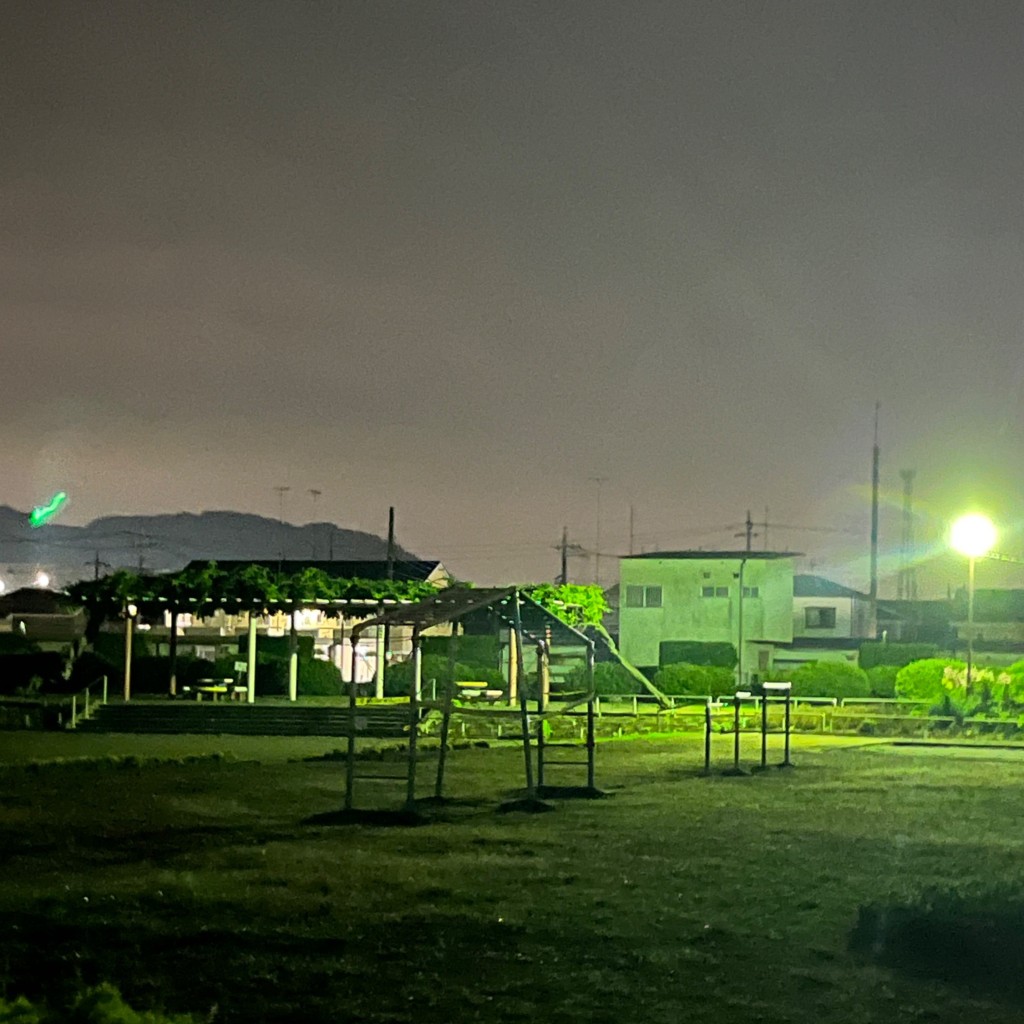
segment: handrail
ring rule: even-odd
[[[79,722],[88,718],[91,712],[90,695],[92,688],[98,684],[102,684],[102,692],[101,703],[105,706],[108,702],[108,677],[104,674],[91,682],[82,690],[72,695],[71,702],[71,718],[68,728],[74,730]],[[84,697],[84,708],[81,714],[78,713],[78,697]]]

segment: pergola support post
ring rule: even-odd
[[[246,670],[247,692],[247,701],[250,705],[255,702],[256,675],[257,626],[255,609],[250,609],[248,614],[247,631],[247,666]]]
[[[413,677],[411,683],[409,710],[409,735],[407,773],[406,810],[412,811],[415,806],[416,769],[419,725],[419,710],[422,688],[422,652],[420,630],[414,627],[412,640]]]
[[[523,746],[527,799],[533,799],[536,795],[532,758],[530,730],[530,719],[527,701],[527,687],[519,687],[519,699],[521,734]],[[522,624],[519,593],[517,589],[513,594],[514,612],[514,628],[517,651],[521,653],[524,649],[524,634]]]
[[[296,627],[296,611],[292,609],[289,619],[290,624],[289,631],[289,660],[288,683],[288,700],[294,703],[297,699],[298,667],[298,637]]]
[[[443,694],[443,703],[439,753],[435,787],[435,798],[440,801],[443,797],[444,775],[446,764],[446,759],[455,683],[454,679],[457,660],[457,623],[453,621],[451,625],[451,631],[448,648],[448,662],[446,679]]]
[[[131,700],[131,678],[134,623],[136,610],[134,605],[125,605],[124,613],[125,623],[124,646],[124,675],[123,698],[126,703]]]

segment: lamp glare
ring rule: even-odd
[[[950,542],[954,550],[967,557],[982,557],[990,551],[996,542],[996,531],[994,525],[986,516],[979,514],[968,514],[955,521],[951,529]]]

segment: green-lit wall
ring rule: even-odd
[[[620,601],[619,618],[620,644],[623,655],[634,664],[645,667],[659,665],[660,642],[664,640],[723,641],[737,642],[740,559],[688,559],[625,558],[620,561]],[[789,643],[793,637],[793,560],[789,558],[763,559],[754,554],[744,563],[743,582],[744,588],[758,587],[758,596],[743,599],[745,661],[753,669],[756,662],[747,659],[754,652],[746,645],[758,641]],[[627,596],[629,586],[661,586],[663,607],[629,608]],[[728,588],[728,597],[701,597],[703,587]]]

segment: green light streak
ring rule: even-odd
[[[29,525],[33,528],[37,528],[45,524],[57,513],[67,500],[67,493],[59,490],[46,505],[34,507],[29,516]]]

